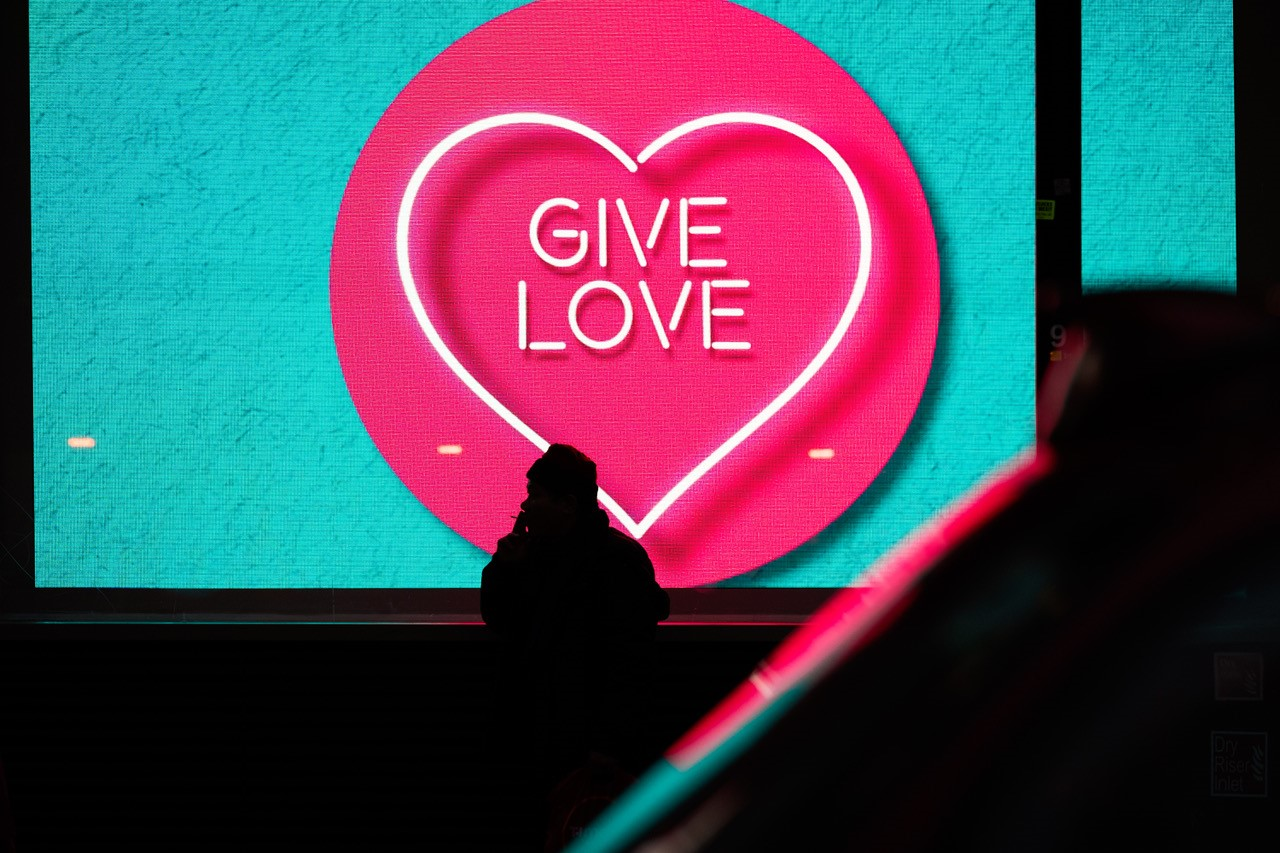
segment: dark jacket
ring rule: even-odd
[[[558,542],[531,540],[525,559],[517,561],[490,561],[482,575],[482,616],[489,627],[508,642],[515,692],[526,702],[542,754],[562,770],[573,769],[593,750],[634,766],[648,761],[645,712],[652,687],[652,646],[656,623],[669,616],[669,598],[656,582],[652,564],[641,545],[608,525],[607,516],[599,510]]]

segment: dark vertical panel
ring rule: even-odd
[[[1257,0],[1238,0],[1234,5],[1234,37],[1236,138],[1236,212],[1238,291],[1241,298],[1254,305],[1265,306],[1272,314],[1280,314],[1280,279],[1274,254],[1274,245],[1280,219],[1277,215],[1277,158],[1275,138],[1276,72],[1275,48],[1278,37],[1274,5]]]
[[[1060,327],[1070,319],[1081,296],[1081,269],[1080,192],[1088,190],[1080,186],[1080,43],[1081,35],[1080,2],[1040,2],[1036,6],[1036,199],[1055,202],[1053,219],[1036,219],[1037,377],[1041,375],[1053,352],[1061,347]]]

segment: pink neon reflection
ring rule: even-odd
[[[1049,448],[1040,447],[993,475],[907,537],[868,572],[873,579],[871,586],[851,587],[839,593],[802,626],[792,633],[754,673],[668,750],[666,758],[674,767],[685,771],[703,759],[774,701],[804,680],[815,680],[831,667],[866,644],[895,620],[913,599],[916,583],[954,545],[1012,503],[1029,485],[1043,477],[1054,465]]]

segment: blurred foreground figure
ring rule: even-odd
[[[1094,297],[1042,383],[1037,451],[936,519],[876,566],[877,586],[840,593],[771,655],[719,708],[689,733],[583,836],[575,851],[939,850],[1048,851],[1106,848],[1119,838],[1140,839],[1143,850],[1207,850],[1228,843],[1250,849],[1273,849],[1280,825],[1274,782],[1279,688],[1274,682],[1280,634],[1280,320],[1245,309],[1233,296],[1144,292]]]
[[[552,799],[548,807],[553,832],[547,846],[558,849],[560,835],[584,824],[585,816],[572,814],[585,801],[597,812],[658,755],[649,738],[648,706],[652,687],[652,647],[656,623],[668,617],[669,599],[655,581],[654,567],[640,544],[610,526],[607,516],[597,503],[596,463],[571,446],[555,444],[528,470],[527,494],[513,532],[503,537],[482,576],[482,614],[486,624],[508,642],[513,746],[532,766],[531,799]]]

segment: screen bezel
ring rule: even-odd
[[[201,589],[49,588],[36,586],[34,558],[33,387],[29,381],[10,382],[10,418],[4,419],[3,528],[0,538],[6,553],[0,556],[0,621],[33,622],[153,621],[158,622],[242,622],[473,623],[479,621],[479,589]],[[1050,361],[1054,327],[1069,322],[1081,302],[1080,223],[1080,152],[1080,4],[1036,2],[1036,68],[1036,198],[1055,200],[1055,218],[1036,224],[1036,384]],[[1237,201],[1237,295],[1250,304],[1277,310],[1275,274],[1262,265],[1263,235],[1274,233],[1276,211],[1269,201],[1272,178],[1264,163],[1266,74],[1260,73],[1270,30],[1259,4],[1236,3],[1234,11]],[[751,588],[711,587],[671,590],[672,622],[720,624],[794,624],[802,622],[837,590],[825,588]],[[8,28],[23,49],[10,51],[11,79],[21,81],[24,105],[11,132],[12,160],[21,167],[7,171],[11,197],[20,200],[15,239],[31,246],[31,207],[28,20],[16,21]],[[31,254],[19,253],[17,275],[27,283],[5,291],[7,362],[31,376]]]

